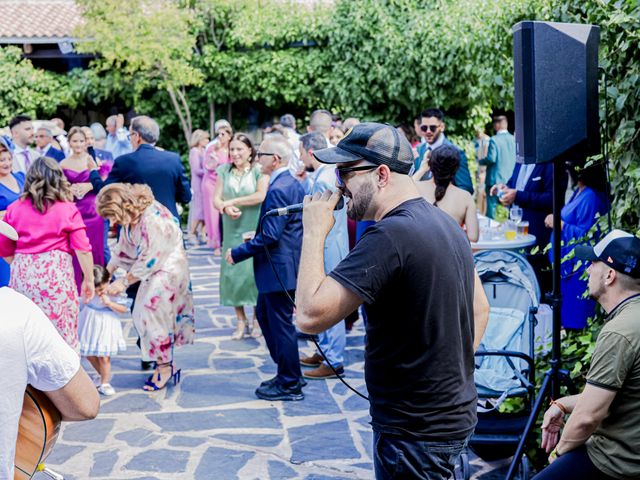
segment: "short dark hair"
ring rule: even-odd
[[[26,115],[18,115],[14,117],[9,121],[9,127],[11,130],[15,126],[23,122],[32,121],[31,117],[30,117]]]
[[[327,144],[326,137],[322,133],[318,132],[311,132],[304,135],[300,136],[299,140],[301,143],[305,151],[315,151],[320,149],[327,148]]]
[[[110,281],[111,275],[106,268],[100,265],[94,265],[93,269],[94,281],[94,287],[98,287]]]
[[[441,109],[435,108],[429,108],[424,110],[421,114],[421,118],[428,118],[433,117],[437,118],[440,122],[444,121],[444,114]]]

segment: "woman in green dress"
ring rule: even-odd
[[[259,164],[254,164],[256,151],[249,137],[242,133],[236,133],[229,144],[229,154],[231,163],[222,165],[217,169],[218,178],[214,199],[214,205],[222,214],[223,230],[222,251],[232,248],[246,240],[248,235],[255,232],[259,218],[260,206],[264,199],[268,188],[269,177],[261,174]],[[237,327],[231,338],[240,340],[247,334],[254,338],[260,336],[260,329],[255,319],[249,329],[249,322],[245,312],[244,306],[255,306],[258,294],[254,278],[253,263],[251,259],[231,266],[222,260],[221,264],[220,285],[220,304],[224,306],[234,306],[237,318]]]

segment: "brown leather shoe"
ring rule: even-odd
[[[343,366],[336,366],[335,368],[338,374],[337,376],[332,369],[326,364],[322,363],[320,366],[314,369],[310,370],[303,371],[303,377],[310,379],[321,379],[338,378],[338,375],[340,376],[344,375],[344,370]]]
[[[322,363],[323,357],[317,352],[312,355],[307,357],[300,357],[299,361],[301,365],[311,367],[318,367]]]

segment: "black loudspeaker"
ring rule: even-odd
[[[560,157],[583,157],[599,153],[600,149],[598,89],[598,67],[599,27],[592,25],[527,21],[514,24],[514,60],[516,157],[519,163],[545,163]]]

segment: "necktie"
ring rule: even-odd
[[[31,164],[31,161],[30,156],[28,150],[25,150],[22,152],[25,159],[25,170],[28,170]]]

